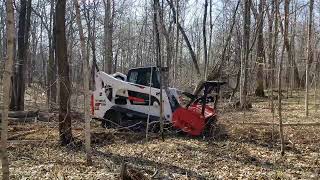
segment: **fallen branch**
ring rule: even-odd
[[[277,126],[280,124],[276,123],[263,123],[254,122],[250,123],[234,123],[232,124],[243,125],[247,125],[262,126],[273,126],[271,125]],[[320,122],[313,123],[309,122],[311,123],[284,123],[283,126],[320,126]]]
[[[32,130],[30,131],[29,131],[17,134],[12,136],[7,139],[9,140],[14,140],[20,137],[28,135],[36,132],[38,130]]]
[[[33,117],[21,118],[15,118],[9,117],[8,119],[9,123],[15,123],[20,122],[18,123],[25,122],[31,122],[35,121],[35,118],[37,117]],[[0,123],[2,119],[0,117]]]
[[[58,141],[56,140],[45,140],[45,141],[42,139],[30,139],[26,140],[25,139],[21,140],[11,140],[7,142],[11,145],[20,144],[29,144],[38,143],[42,145],[42,144],[47,143],[45,144],[54,143],[58,143]]]
[[[51,121],[54,117],[54,113],[40,112],[39,112],[38,116],[38,120],[41,121],[47,122]]]
[[[33,117],[37,117],[39,112],[39,110],[35,111],[9,111],[8,116],[10,118],[24,118]],[[2,117],[2,115],[0,112],[0,117]]]

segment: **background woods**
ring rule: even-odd
[[[133,67],[157,66],[168,67],[168,75],[163,79],[165,85],[189,92],[196,92],[203,81],[223,81],[227,82],[219,96],[218,112],[221,113],[219,132],[226,131],[228,135],[221,141],[215,142],[221,150],[226,146],[238,149],[228,153],[240,164],[268,164],[267,176],[290,178],[294,177],[293,172],[277,173],[281,168],[299,172],[302,178],[319,177],[319,157],[320,137],[315,132],[319,131],[319,109],[320,47],[319,22],[320,2],[312,0],[132,0],[0,0],[0,85],[2,168],[3,179],[23,177],[27,173],[17,167],[29,164],[16,158],[24,151],[41,153],[42,162],[60,162],[61,157],[56,157],[61,150],[71,162],[83,161],[92,166],[99,164],[105,168],[101,157],[108,159],[107,170],[113,173],[99,176],[98,178],[116,177],[114,171],[127,162],[147,174],[151,175],[151,168],[160,168],[161,177],[187,174],[191,176],[209,178],[219,176],[206,169],[192,171],[195,165],[189,162],[168,164],[155,162],[154,155],[157,148],[169,154],[180,154],[178,143],[194,144],[184,149],[197,149],[218,148],[209,141],[188,140],[170,136],[166,142],[155,141],[151,133],[147,143],[127,128],[119,127],[115,129],[125,129],[133,134],[123,135],[121,131],[97,128],[96,123],[90,117],[90,96],[95,87],[94,82],[95,73],[100,70],[110,74],[118,72],[125,74]],[[281,159],[286,153],[299,165],[297,154],[304,156],[302,165],[313,170],[299,170],[288,166],[288,160]],[[224,152],[215,149],[215,152],[207,152],[209,156],[226,158]],[[141,155],[144,159],[138,159],[138,155],[148,151],[149,145],[155,147],[152,151],[153,155]],[[48,177],[60,176],[58,172],[64,172],[64,167],[59,166],[54,175],[49,173]],[[228,162],[228,169],[237,169],[233,162]],[[198,156],[205,163],[212,164],[211,160]],[[36,113],[36,120],[29,114],[19,114],[29,112]],[[9,164],[12,160],[13,173],[9,174]],[[72,158],[67,152],[70,146],[73,154]],[[135,164],[131,162],[139,160],[143,163]],[[315,159],[312,163],[305,159]],[[22,143],[28,144],[21,149]],[[303,137],[304,132],[311,133]],[[73,152],[77,148],[82,152]],[[268,159],[272,154],[276,158]],[[226,173],[221,178],[228,178]],[[234,174],[241,174],[240,170]]]
[[[291,0],[287,2],[279,2],[279,12],[275,12],[276,5],[272,0],[240,2],[236,1],[206,1],[202,4],[192,1],[180,2],[169,0],[162,2],[159,10],[160,16],[159,23],[163,48],[164,65],[170,68],[170,82],[174,82],[174,77],[180,78],[176,87],[188,88],[198,83],[207,70],[209,79],[221,79],[228,80],[231,87],[236,90],[237,80],[242,81],[238,88],[246,87],[242,90],[253,92],[258,96],[264,96],[264,90],[269,87],[273,60],[276,65],[280,56],[282,46],[278,44],[283,42],[286,53],[284,59],[285,71],[283,75],[286,91],[296,88],[305,88],[305,68],[303,60],[309,54],[299,52],[308,49],[308,40],[309,29],[316,34],[317,23],[308,24],[308,1]],[[84,26],[84,33],[87,44],[88,57],[90,64],[94,61],[98,64],[99,68],[109,73],[118,71],[125,72],[132,67],[155,64],[154,53],[152,49],[154,41],[152,21],[152,2],[144,1],[118,1],[107,0],[90,2],[80,1],[81,16]],[[58,74],[55,47],[57,38],[55,33],[59,27],[55,19],[56,3],[52,1],[33,1],[17,1],[16,26],[17,31],[16,56],[17,62],[14,68],[14,81],[10,106],[11,110],[23,110],[23,102],[26,83],[39,82],[43,86],[47,86],[51,101],[56,103],[57,95],[56,90],[57,84],[56,79]],[[66,7],[66,37],[72,81],[79,81],[79,76],[82,72],[82,64],[78,57],[80,53],[80,43],[74,39],[79,39],[72,2],[67,2]],[[6,45],[4,36],[6,24],[2,16],[1,41],[1,55],[5,55]],[[314,47],[312,60],[309,60],[309,64],[317,64],[316,35],[311,41],[310,48]],[[272,45],[275,37],[274,30],[280,32],[277,36],[284,36],[278,40],[274,59]],[[253,83],[248,88],[246,82],[252,79]],[[285,4],[288,9],[287,19],[285,19]],[[243,67],[242,73],[236,73]],[[181,78],[187,75],[193,78]],[[277,28],[274,20],[278,19]],[[1,9],[5,10],[4,2]],[[204,12],[194,14],[200,10]],[[315,11],[313,16],[318,17]],[[316,71],[312,67],[310,71]],[[318,8],[317,3],[314,8]],[[280,14],[275,17],[275,13]]]

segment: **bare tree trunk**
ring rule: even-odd
[[[97,10],[99,3],[100,2],[94,2],[93,7],[94,5],[93,14],[94,15],[90,16],[90,11],[88,7],[87,7],[85,2],[84,4],[85,8],[84,6],[85,11],[84,15],[86,20],[86,24],[88,29],[88,40],[91,48],[92,54],[92,61],[90,82],[89,84],[90,90],[93,90],[95,87],[95,72],[99,70],[97,65],[96,40],[96,24],[97,14]]]
[[[301,87],[301,80],[299,76],[299,73],[297,65],[295,53],[296,53],[295,48],[295,38],[296,34],[297,20],[297,11],[298,7],[297,6],[297,2],[295,2],[294,18],[293,32],[291,36],[291,42],[290,40],[292,56],[291,58],[292,60],[292,73],[293,79],[292,77],[293,85],[292,87],[299,88]]]
[[[55,82],[56,77],[57,67],[55,57],[55,53],[54,55],[55,49],[55,38],[54,34],[56,27],[55,28],[56,24],[54,18],[55,14],[54,10],[55,0],[51,0],[50,7],[50,25],[48,30],[47,28],[48,33],[49,45],[49,53],[47,71],[47,75],[48,79],[47,84],[47,95],[49,107],[50,110],[53,103],[51,102],[56,103],[57,93],[57,82]]]
[[[250,28],[251,22],[250,18],[251,18],[250,14],[251,0],[245,0],[244,3],[244,15],[243,13],[244,18],[243,31],[244,29],[243,40],[243,54],[241,58],[241,75],[240,80],[241,78],[240,93],[240,103],[242,108],[246,108],[247,106],[247,98],[246,100],[247,92],[247,80],[248,72],[247,67],[249,59],[250,47]]]
[[[160,131],[162,139],[163,141],[164,139],[164,134],[163,130],[164,126],[163,117],[163,95],[162,90],[163,92],[162,83],[162,71],[161,50],[160,34],[158,29],[159,25],[158,26],[159,10],[159,0],[154,0],[153,4],[154,12],[154,18],[153,20],[156,39],[155,44],[156,51],[157,67],[160,68],[160,107]]]
[[[287,97],[288,95],[288,87],[290,80],[290,66],[295,66],[292,57],[292,48],[290,47],[290,43],[288,35],[289,29],[289,13],[290,1],[285,1],[285,5],[287,9],[288,13],[287,18],[285,18],[284,27],[284,43],[287,53],[288,60],[288,64],[286,70],[286,77],[287,93]],[[300,76],[294,73],[293,75],[296,80],[295,76]],[[293,43],[292,41],[291,43]]]
[[[208,55],[208,66],[211,66],[213,63],[214,62],[210,60],[212,51],[212,43],[213,27],[213,22],[212,13],[213,15],[212,9],[213,3],[212,5],[212,0],[210,0],[209,3],[209,40]],[[208,75],[208,71],[206,75],[207,77]]]
[[[278,105],[279,123],[280,140],[281,144],[281,154],[283,157],[284,153],[284,138],[283,132],[282,113],[282,101],[281,103],[282,95],[282,74],[282,70],[284,51],[287,45],[286,44],[288,40],[287,35],[288,37],[288,33],[289,11],[289,0],[285,0],[285,21],[284,40],[284,45],[282,51],[279,67],[278,76],[278,94],[279,92],[278,99]],[[288,55],[290,54],[288,51]],[[276,15],[278,12],[277,10]]]
[[[163,8],[159,8],[164,6],[160,6],[160,4],[157,4],[157,7],[159,7],[158,11],[159,15],[159,24],[161,28],[160,29],[161,35],[162,33],[165,38],[166,45],[167,63],[168,70],[170,73],[172,59],[173,53],[173,44],[172,44],[170,36],[171,32],[171,28],[167,29],[164,22],[164,17],[163,12],[164,12]],[[164,84],[167,86],[169,82],[168,78],[167,80],[166,78]]]
[[[306,61],[306,68],[305,85],[305,114],[308,118],[309,114],[309,110],[308,106],[309,102],[309,68],[313,60],[313,51],[312,47],[313,41],[312,37],[313,19],[313,8],[314,0],[310,0],[309,9],[309,16],[308,33],[308,57]]]
[[[89,103],[90,105],[89,93],[90,95],[89,88],[89,82],[90,76],[89,72],[90,72],[89,68],[89,64],[87,56],[85,40],[83,29],[80,17],[80,7],[78,3],[78,0],[73,0],[74,3],[76,11],[76,19],[79,30],[80,43],[81,47],[82,60],[83,64],[84,82],[84,108],[85,128],[85,139],[86,157],[87,163],[88,165],[92,165],[91,151],[91,141],[90,132],[91,134],[90,127],[90,111],[89,107],[90,107]]]
[[[30,46],[27,51],[27,64],[26,69],[27,73],[26,74],[27,78],[26,82],[30,88],[32,81],[33,83],[33,73],[35,62],[35,58],[37,54],[38,41],[37,34],[39,33],[40,35],[40,40],[42,37],[42,24],[41,24],[39,32],[37,30],[38,27],[37,22],[36,20],[33,20],[33,27],[30,31],[31,37],[31,42]],[[40,83],[41,85],[41,80]]]
[[[259,9],[258,28],[258,32],[257,51],[257,60],[258,64],[257,77],[257,87],[255,91],[255,95],[260,97],[264,97],[265,96],[264,89],[264,85],[263,81],[264,79],[263,64],[265,61],[264,41],[263,34],[263,28],[264,16],[264,12],[265,0],[260,0]]]
[[[66,41],[65,24],[66,0],[57,0],[56,9],[55,19],[56,23],[56,56],[58,64],[59,80],[59,102],[60,106],[59,111],[59,133],[61,145],[68,145],[73,141],[71,125],[70,106],[71,90],[70,83],[69,70],[69,66],[67,54],[67,46]]]
[[[269,69],[273,69],[274,61],[272,54],[273,56],[273,31],[274,13],[274,0],[272,0],[271,5],[271,10],[268,10],[268,44],[268,67]],[[272,78],[269,72],[271,71],[266,71],[268,72],[267,79],[266,87],[270,87],[272,82]],[[273,88],[272,86],[271,88]]]
[[[273,40],[272,55],[272,59],[271,64],[272,62],[271,77],[271,110],[274,118],[274,112],[275,114],[274,107],[274,91],[275,77],[275,70],[274,72],[276,56],[277,46],[278,35],[279,31],[278,27],[279,11],[279,2],[278,0],[274,0],[274,1],[273,5],[275,10],[274,13],[274,31]]]
[[[104,67],[104,71],[109,74],[113,73],[112,72],[113,53],[112,51],[113,46],[112,42],[113,28],[113,20],[112,11],[114,11],[111,7],[111,0],[104,0],[105,8],[104,30],[105,42],[105,54]]]
[[[176,23],[176,33],[175,50],[175,60],[173,62],[173,87],[177,86],[176,85],[176,80],[177,68],[179,47],[179,32],[178,23]],[[176,22],[179,22],[179,0],[176,0]]]
[[[21,5],[19,17],[18,41],[18,58],[13,76],[12,93],[10,107],[11,110],[20,111],[24,110],[24,104],[25,82],[25,67],[27,60],[27,53],[29,45],[28,39],[29,39],[30,22],[31,10],[31,0],[21,0],[20,3]]]
[[[281,156],[285,155],[284,154],[284,139],[283,130],[282,113],[282,101],[281,103],[282,97],[282,67],[284,55],[284,47],[285,49],[284,45],[283,48],[279,64],[278,77],[278,94],[279,92],[278,99],[278,107],[279,125],[280,140],[281,150]]]
[[[205,0],[204,10],[203,23],[203,37],[204,53],[204,59],[205,65],[204,74],[204,78],[202,79],[206,80],[207,78],[208,62],[207,41],[206,27],[207,23],[207,14],[208,0]]]
[[[4,20],[4,16],[3,14],[4,8],[0,6],[0,64],[4,63],[3,56],[3,39],[6,39],[2,37],[4,29],[5,24],[3,18]],[[0,78],[2,77],[0,73]]]
[[[9,165],[7,149],[8,127],[8,106],[10,98],[11,80],[13,63],[14,55],[14,42],[15,38],[14,19],[14,13],[13,4],[12,0],[7,0],[6,3],[6,14],[7,12],[6,20],[7,42],[7,59],[5,64],[5,68],[3,76],[3,84],[4,82],[3,89],[3,108],[1,126],[1,145],[2,179],[4,180],[8,180],[9,178]]]
[[[293,90],[298,87],[300,87],[299,82],[300,84],[300,80],[298,70],[296,64],[296,60],[295,43],[296,30],[297,18],[297,13],[295,9],[294,14],[294,21],[292,26],[291,27],[291,33],[290,48],[292,53],[291,54],[292,57],[291,58],[292,63],[291,70],[291,83],[290,81],[291,87],[291,97],[293,94]],[[297,9],[297,4],[298,3],[294,2],[293,6],[296,9]]]

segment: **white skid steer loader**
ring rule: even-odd
[[[142,68],[138,68],[130,69],[127,75],[120,73],[109,75],[101,71],[96,72],[95,77],[95,90],[92,94],[91,99],[91,109],[93,117],[102,121],[102,124],[105,128],[109,123],[120,124],[125,121],[134,120],[145,122],[148,117],[151,122],[159,121],[160,112],[160,68],[154,67],[144,67]],[[165,123],[172,124],[173,127],[181,130],[191,135],[201,135],[204,131],[206,129],[210,128],[210,124],[215,121],[216,114],[215,107],[211,107],[207,104],[213,101],[216,106],[220,87],[225,82],[205,81],[199,89],[204,91],[202,95],[196,94],[195,95],[183,92],[184,95],[188,96],[191,100],[186,106],[181,106],[179,99],[179,91],[174,88],[164,88],[162,93],[163,97],[163,118]],[[209,96],[214,91],[216,92],[214,96]],[[161,69],[163,72],[166,68]]]

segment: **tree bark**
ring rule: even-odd
[[[273,32],[274,14],[274,0],[272,0],[271,5],[271,10],[266,11],[268,12],[267,16],[268,14],[268,70],[269,68],[266,78],[266,87],[269,88],[271,87],[272,81],[271,83],[272,78],[270,73],[269,73],[272,68],[273,70],[274,60],[272,56],[273,54]]]
[[[90,108],[90,104],[89,93],[90,95],[89,88],[89,82],[90,76],[89,72],[90,72],[89,68],[89,64],[87,56],[85,40],[83,29],[80,16],[80,7],[78,3],[78,0],[73,0],[74,3],[76,11],[76,21],[79,29],[79,33],[81,50],[81,58],[83,63],[84,81],[84,108],[85,128],[85,139],[86,157],[87,163],[88,165],[92,165],[91,151],[90,124],[90,111],[89,106]]]
[[[281,103],[282,97],[282,67],[284,55],[285,43],[282,48],[281,58],[280,59],[278,73],[278,107],[279,125],[280,142],[281,146],[281,156],[283,156],[285,152],[284,151],[284,137],[283,132],[282,113],[282,101]],[[279,8],[279,4],[278,0],[275,0],[275,28],[273,54],[274,52],[273,57],[275,57],[275,52],[276,52],[275,48],[277,40],[278,32],[278,24]],[[289,10],[288,7],[285,6],[285,19],[289,18],[288,17]],[[286,5],[289,0],[285,0],[285,5]],[[284,40],[285,42],[285,37]]]
[[[16,62],[15,70],[13,76],[12,93],[10,106],[10,110],[24,110],[24,104],[25,82],[25,68],[27,60],[27,52],[29,44],[28,40],[29,38],[30,22],[31,10],[31,0],[21,0],[20,3],[21,5],[19,17],[18,42],[18,59]]]
[[[155,44],[155,52],[156,56],[157,66],[159,68],[160,76],[160,114],[159,118],[160,124],[160,133],[163,141],[164,139],[164,129],[163,110],[163,100],[162,75],[162,69],[161,50],[161,45],[159,29],[158,21],[159,17],[159,0],[154,0],[153,5],[153,12],[154,10],[153,16],[153,20],[155,35],[156,36],[155,39],[156,39]]]
[[[207,14],[208,0],[205,0],[204,10],[203,23],[203,38],[204,54],[204,59],[205,65],[204,74],[204,78],[202,79],[206,80],[207,78],[208,62],[207,41],[206,27],[207,23]]]
[[[50,24],[48,30],[47,28],[48,33],[49,47],[49,53],[47,71],[47,75],[48,79],[47,84],[47,94],[49,109],[53,108],[52,107],[52,103],[56,103],[57,93],[57,83],[55,82],[57,69],[56,61],[54,51],[55,53],[55,38],[54,34],[56,27],[55,18],[54,20],[55,15],[53,14],[55,14],[54,10],[55,0],[51,0],[50,11]]]
[[[280,60],[279,64],[278,75],[278,107],[279,125],[280,142],[281,148],[281,156],[283,156],[285,152],[284,149],[284,139],[283,130],[282,113],[282,79],[282,68],[285,45],[284,44],[282,51]],[[286,14],[285,16],[289,15],[285,13]],[[289,0],[284,0],[287,1]]]
[[[250,30],[251,22],[250,18],[251,18],[250,14],[251,0],[245,0],[244,3],[244,15],[243,13],[244,21],[243,28],[244,32],[243,37],[243,55],[241,58],[241,75],[240,95],[240,100],[241,108],[246,108],[247,104],[247,98],[246,100],[247,92],[247,82],[248,72],[247,67],[249,58],[250,48]]]
[[[59,134],[61,145],[68,145],[73,141],[71,125],[70,106],[71,90],[70,86],[69,67],[67,52],[66,36],[65,27],[66,0],[57,0],[56,7],[55,22],[56,20],[56,48],[55,48],[58,65],[59,81],[59,105],[60,103],[59,112]]]
[[[12,70],[13,66],[14,52],[15,28],[14,30],[14,16],[13,1],[11,0],[7,0],[6,3],[6,14],[7,12],[6,20],[7,42],[7,50],[6,48],[7,54],[7,59],[5,64],[5,68],[3,76],[3,84],[4,82],[3,89],[3,109],[2,113],[1,130],[1,146],[2,178],[4,180],[8,180],[9,178],[9,165],[7,149],[8,127],[8,107],[10,94],[11,82]]]
[[[163,8],[160,8],[160,2],[157,2],[157,7],[159,7],[158,11],[159,15],[159,19],[160,31],[164,36],[166,44],[166,48],[167,62],[166,66],[168,67],[168,72],[170,72],[172,59],[173,55],[173,44],[171,42],[170,33],[171,35],[171,30],[169,27],[169,31],[166,27],[164,21],[163,12],[164,12]],[[165,83],[167,86],[169,82],[167,79]]]
[[[259,17],[257,23],[258,21],[258,32],[257,51],[257,61],[258,65],[257,76],[257,81],[256,79],[257,86],[255,91],[255,95],[260,97],[264,97],[265,96],[264,89],[264,77],[263,64],[265,61],[264,41],[263,32],[264,13],[265,0],[260,0],[259,9]]]
[[[177,22],[176,25],[176,33],[175,50],[175,58],[173,62],[173,87],[177,86],[176,85],[176,80],[177,68],[179,47],[179,30]],[[179,0],[176,0],[176,22],[180,21],[179,20]]]
[[[88,30],[88,40],[91,48],[92,54],[92,61],[90,82],[89,84],[90,90],[94,90],[95,86],[95,72],[99,70],[98,66],[97,65],[96,39],[96,24],[97,14],[97,10],[99,3],[100,2],[94,2],[93,7],[93,14],[94,15],[90,16],[90,11],[84,2],[85,10],[84,17],[85,15],[85,17]]]
[[[311,64],[313,60],[313,51],[312,47],[313,43],[313,35],[312,37],[313,30],[312,32],[313,24],[313,10],[314,0],[310,0],[309,9],[309,16],[308,33],[308,56],[306,62],[306,68],[305,85],[305,114],[308,118],[309,114],[309,106],[308,108],[309,100],[309,69]]]
[[[274,97],[274,92],[275,76],[275,70],[274,72],[276,56],[277,48],[277,44],[279,29],[278,25],[279,21],[279,2],[278,0],[274,0],[273,4],[275,11],[273,12],[274,14],[274,28],[273,41],[272,52],[271,57],[272,55],[271,68],[272,66],[271,73],[271,109],[274,117],[274,100],[273,95]]]
[[[295,38],[296,34],[297,20],[297,10],[296,10],[295,10],[294,15],[294,26],[292,28],[293,30],[290,43],[291,46],[290,46],[292,53],[291,52],[292,58],[291,56],[292,60],[292,77],[293,75],[292,84],[293,84],[292,87],[299,88],[301,87],[301,81],[299,75],[299,73],[296,61],[295,48]],[[297,6],[298,5],[296,4],[294,5]],[[298,8],[296,7],[296,9]]]
[[[113,56],[112,48],[113,48],[112,40],[113,30],[113,20],[112,11],[114,11],[111,7],[111,0],[104,0],[105,8],[104,30],[105,45],[104,70],[104,71],[109,74],[113,73],[112,72]]]

